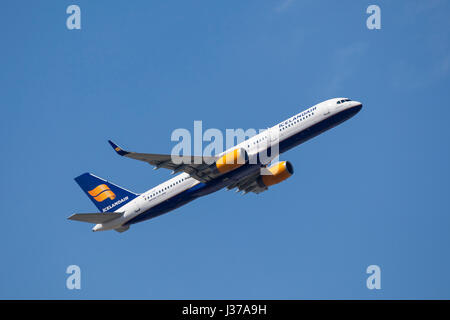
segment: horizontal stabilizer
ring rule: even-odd
[[[76,213],[70,216],[68,219],[78,221],[99,224],[105,223],[114,219],[118,218],[122,216],[123,212],[112,212],[110,213]]]

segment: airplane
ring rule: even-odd
[[[244,193],[252,192],[258,194],[292,176],[294,172],[293,165],[288,161],[271,162],[277,155],[285,152],[324,132],[351,118],[362,109],[362,103],[346,98],[333,98],[315,105],[213,157],[199,156],[182,156],[181,162],[176,160],[172,155],[139,153],[126,151],[110,140],[108,141],[118,155],[146,162],[158,168],[170,169],[174,173],[183,172],[145,192],[140,194],[129,191],[90,173],[84,173],[74,179],[100,211],[93,213],[75,213],[67,219],[95,224],[92,231],[114,230],[118,232],[127,231],[132,224],[148,220],[169,212],[201,197],[225,188],[229,190],[236,188]],[[270,152],[278,147],[278,152]],[[265,158],[260,155],[266,154]]]

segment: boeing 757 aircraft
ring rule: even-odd
[[[361,110],[363,104],[346,98],[334,98],[320,103],[252,137],[214,157],[196,156],[182,156],[182,162],[176,161],[172,155],[140,153],[125,151],[110,140],[109,143],[119,155],[146,162],[158,168],[171,169],[174,173],[184,172],[141,194],[134,193],[89,173],[78,176],[75,180],[100,211],[100,213],[75,213],[67,219],[94,223],[93,231],[114,230],[121,232],[128,230],[130,225],[156,217],[184,205],[193,200],[225,188],[230,189],[237,188],[237,191],[260,193],[290,177],[294,172],[292,164],[288,160],[270,164],[278,154],[271,152],[277,148],[280,154],[300,144],[349,119]]]

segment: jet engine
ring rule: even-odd
[[[244,165],[248,160],[248,155],[244,148],[240,148],[229,152],[222,156],[216,161],[215,165],[215,169],[218,173],[223,174],[236,169]]]
[[[259,186],[263,188],[271,186],[279,183],[285,180],[291,176],[294,172],[292,164],[288,161],[281,161],[283,162],[278,162],[267,168],[268,171],[267,174],[259,176],[257,182]]]

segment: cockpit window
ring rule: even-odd
[[[345,102],[352,101],[351,99],[343,99],[338,101],[337,100],[337,104],[340,104]]]

